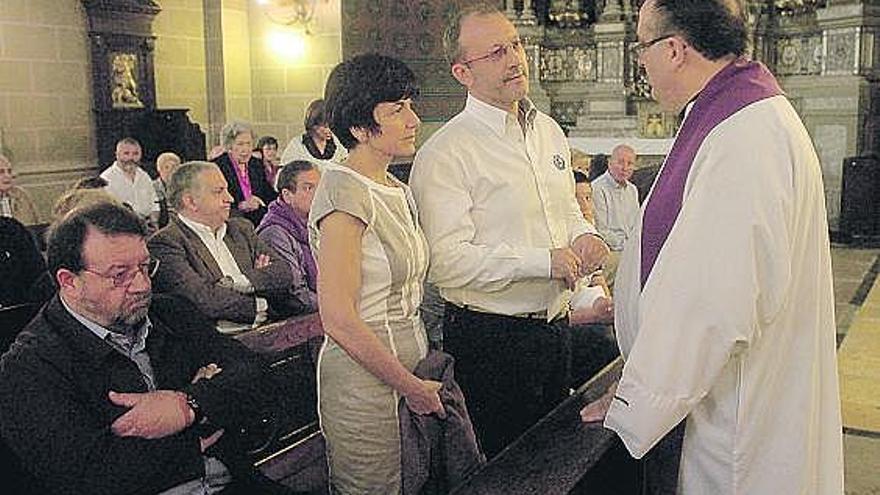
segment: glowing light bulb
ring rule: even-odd
[[[301,59],[305,55],[306,49],[306,38],[302,32],[296,31],[284,31],[278,30],[270,33],[267,39],[269,47],[273,53],[289,61],[295,61]]]

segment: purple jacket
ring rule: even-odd
[[[289,266],[293,277],[292,293],[305,307],[306,312],[313,312],[318,310],[318,302],[316,290],[317,278],[317,266],[309,245],[307,226],[305,220],[296,215],[292,208],[279,198],[270,203],[266,214],[257,228],[257,233],[259,237],[277,251],[280,256]]]

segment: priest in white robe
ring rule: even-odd
[[[741,10],[733,0],[648,0],[640,10],[635,53],[647,72],[654,96],[667,111],[684,112],[683,123],[642,211],[632,239],[625,248],[616,285],[616,329],[625,364],[619,384],[602,399],[581,411],[585,422],[604,418],[605,427],[616,431],[633,457],[641,458],[682,421],[685,433],[673,481],[679,494],[843,494],[842,436],[836,360],[834,308],[827,222],[820,165],[807,132],[771,74],[762,64],[745,60],[746,32]]]

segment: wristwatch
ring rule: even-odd
[[[192,395],[188,394],[186,396],[186,403],[194,413],[194,419],[192,424],[197,425],[201,423],[204,418],[204,415],[198,402]]]

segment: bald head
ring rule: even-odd
[[[636,154],[633,148],[624,144],[616,146],[613,150],[609,162],[609,172],[616,181],[621,184],[626,184],[632,176],[635,166],[636,158]]]

